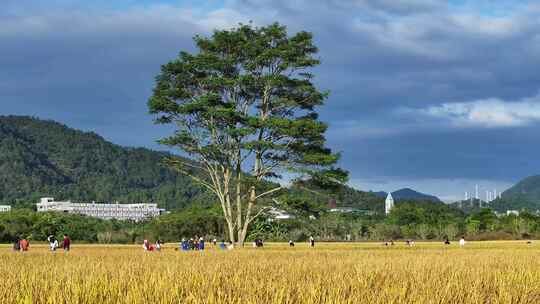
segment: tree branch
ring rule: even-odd
[[[285,188],[281,186],[276,188],[275,188],[271,190],[264,192],[256,196],[255,199],[256,200],[262,197],[278,191],[282,189],[283,189]]]

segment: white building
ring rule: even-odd
[[[70,213],[106,219],[131,220],[138,221],[153,217],[159,216],[163,210],[158,208],[156,204],[126,204],[112,203],[73,203],[69,201],[54,201],[54,198],[41,198],[41,202],[37,204],[37,212],[49,212],[49,211]]]
[[[356,211],[356,209],[355,208],[347,207],[337,207],[329,209],[329,212],[334,212],[347,213],[351,213]]]
[[[519,216],[519,214],[520,214],[518,210],[507,210],[506,213],[507,217],[508,216],[512,215]]]
[[[10,212],[11,210],[11,206],[7,205],[0,205],[0,212]]]
[[[269,220],[281,220],[294,219],[295,217],[294,215],[290,214],[283,210],[273,207],[271,207],[267,212],[267,213],[270,217]]]
[[[385,201],[385,214],[389,214],[391,210],[394,206],[394,200],[390,192],[389,192]]]

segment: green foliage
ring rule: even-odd
[[[247,241],[259,238],[269,241],[306,241],[311,235],[322,241],[347,241],[405,239],[440,240],[447,238],[454,240],[465,234],[468,239],[530,239],[540,237],[540,216],[528,213],[498,217],[488,208],[467,216],[461,212],[442,204],[419,202],[397,203],[388,218],[380,215],[369,216],[364,214],[331,212],[324,208],[319,209],[317,218],[310,217],[311,213],[305,211],[307,205],[289,205],[296,215],[296,219],[282,220],[270,220],[264,216],[257,218],[249,230]],[[218,207],[208,208],[193,207],[178,211],[141,223],[114,221],[61,213],[42,213],[21,209],[6,213],[0,213],[0,242],[10,242],[17,237],[23,237],[38,241],[44,241],[48,235],[53,234],[60,238],[66,232],[75,242],[124,243],[140,243],[144,239],[154,240],[158,238],[168,242],[176,242],[183,238],[201,236],[207,239],[225,239],[227,234],[221,212]],[[317,206],[308,206],[308,211]]]
[[[10,242],[17,238],[26,238],[36,241],[45,241],[50,234],[54,235],[60,239],[64,234],[68,234],[73,241],[91,243],[128,243],[141,242],[144,238],[154,240],[158,238],[165,241],[177,241],[183,237],[191,237],[197,236],[223,238],[223,221],[218,209],[197,208],[188,208],[181,211],[171,213],[149,221],[136,223],[127,221],[105,220],[89,217],[60,213],[39,213],[31,210],[19,209],[5,213],[0,213],[0,242]]]
[[[201,236],[209,238],[213,238],[224,239],[225,234],[224,229],[224,221],[220,210],[216,208],[207,209],[196,207],[192,207],[181,211],[161,216],[150,222],[149,226],[151,233],[154,238],[159,238],[163,240],[172,240],[176,241],[185,238],[190,238],[196,236]]]
[[[9,242],[18,237],[33,240],[43,241],[51,234],[61,238],[63,234],[67,234],[74,240],[85,242],[98,242],[97,236],[100,231],[112,231],[119,230],[123,227],[133,225],[133,223],[123,222],[105,221],[94,218],[60,213],[37,213],[30,210],[20,209],[5,213],[0,213],[0,241],[5,242]]]
[[[347,186],[342,186],[337,189],[331,187],[329,188],[322,188],[315,184],[309,182],[297,181],[291,185],[286,193],[279,197],[279,200],[284,202],[291,201],[295,202],[298,204],[307,204],[311,205],[316,209],[326,208],[331,201],[335,201],[337,207],[349,207],[361,210],[377,212],[384,212],[384,198],[379,197],[371,192],[360,191]]]
[[[323,104],[326,94],[318,91],[312,82],[313,75],[305,70],[319,64],[319,60],[314,57],[317,51],[309,32],[299,32],[290,38],[285,27],[276,23],[265,27],[255,27],[244,25],[228,30],[216,30],[211,37],[198,36],[194,38],[198,52],[194,54],[181,52],[178,58],[162,66],[153,94],[149,101],[150,112],[157,115],[157,123],[174,124],[178,129],[174,135],[162,140],[163,144],[181,149],[198,162],[231,166],[233,170],[237,164],[243,165],[252,152],[256,165],[253,174],[256,178],[277,176],[279,169],[297,170],[301,172],[313,172],[319,182],[332,180],[343,181],[347,173],[337,168],[323,168],[336,163],[338,156],[324,146],[326,125],[319,121],[314,108]]]
[[[401,202],[396,204],[390,215],[386,218],[385,223],[401,227],[402,231],[401,237],[427,239],[435,238],[456,237],[458,227],[462,227],[464,214],[460,211],[445,204],[423,201],[418,202]]]

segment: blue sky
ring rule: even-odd
[[[481,190],[504,189],[523,177],[540,173],[540,72],[540,5],[532,1],[457,1],[416,0],[294,1],[277,0],[173,1],[127,0],[67,1],[5,0],[0,3],[0,114],[22,114],[57,120],[75,128],[94,131],[117,144],[164,149],[155,143],[156,139],[167,134],[169,130],[154,125],[145,105],[160,65],[174,58],[180,50],[193,51],[192,36],[250,21],[262,25],[278,21],[288,26],[291,32],[306,30],[313,31],[323,64],[315,70],[318,87],[332,92],[320,116],[330,124],[329,145],[343,154],[342,166],[351,172],[351,184],[358,188],[391,191],[407,186],[451,200],[459,198],[479,183]]]

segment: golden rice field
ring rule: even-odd
[[[204,252],[178,252],[171,243],[161,252],[143,252],[141,246],[122,246],[74,245],[70,254],[48,252],[45,246],[32,245],[31,250],[23,254],[12,252],[7,245],[0,248],[0,299],[1,303],[540,303],[540,243],[526,244],[522,241],[510,242],[488,242],[468,243],[464,249],[455,244],[446,247],[440,243],[418,243],[412,248],[399,244],[389,248],[376,243],[319,244],[313,249],[302,243],[291,249],[285,244],[268,244],[262,249],[249,248],[223,252],[212,248]]]

